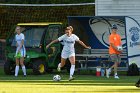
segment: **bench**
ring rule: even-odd
[[[113,64],[110,59],[108,49],[84,49],[82,54],[76,54],[76,62],[77,60],[79,64],[78,68],[79,72],[81,70],[96,70],[97,65],[98,66],[102,66],[101,67],[106,69],[107,68],[108,68],[111,62]],[[127,71],[128,69],[128,65],[129,67],[127,59],[127,52],[125,48],[121,54],[121,66],[118,67],[118,71]],[[91,65],[93,64],[96,63],[96,65],[94,66]],[[92,63],[90,64],[88,66],[88,63]]]

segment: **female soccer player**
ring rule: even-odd
[[[15,37],[17,49],[16,47],[16,61],[15,74],[16,78],[18,76],[19,66],[19,62],[21,66],[25,77],[26,75],[26,69],[24,63],[24,58],[26,54],[26,51],[24,45],[24,35],[25,34],[21,33],[21,28],[22,27],[18,26],[17,25],[16,30],[17,33]]]
[[[45,47],[47,48],[52,44],[58,42],[63,41],[64,44],[62,45],[64,45],[63,48],[61,55],[61,63],[58,64],[58,66],[57,70],[60,71],[61,71],[61,69],[65,64],[67,58],[69,58],[70,64],[71,62],[70,74],[69,81],[73,80],[74,79],[73,75],[75,70],[75,47],[74,49],[75,40],[77,42],[86,48],[90,49],[90,47],[85,45],[80,39],[79,41],[79,38],[74,34],[72,34],[73,30],[73,27],[72,26],[68,26],[65,30],[65,34],[58,38],[59,39],[54,40]]]

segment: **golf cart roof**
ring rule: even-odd
[[[30,26],[41,26],[50,25],[55,24],[53,25],[58,24],[63,24],[60,22],[48,22],[44,23],[46,22],[43,23],[39,22],[41,23],[37,22],[39,23],[35,22],[37,23],[18,23],[17,26],[25,26],[23,25]]]

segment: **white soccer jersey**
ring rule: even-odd
[[[63,55],[63,53],[67,54],[71,55],[71,54],[75,53],[75,48],[74,47],[75,41],[78,41],[80,39],[74,34],[70,35],[72,36],[68,36],[65,34],[58,38],[59,41],[63,41],[63,45],[64,45],[62,52]]]
[[[16,43],[17,41],[18,46],[16,50],[16,56],[18,51],[18,50],[20,47],[22,39],[23,40],[25,40],[24,35],[25,34],[20,33],[18,36],[18,33],[15,37]],[[20,51],[22,56],[25,57],[26,53],[25,46],[23,45]]]

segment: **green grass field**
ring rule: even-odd
[[[94,75],[86,74],[88,75],[80,75],[76,74],[75,77],[76,79],[73,81],[68,81],[69,75],[65,73],[60,73],[62,80],[58,82],[53,81],[52,79],[53,75],[57,74],[57,73],[41,75],[31,75],[31,74],[26,77],[23,77],[22,75],[22,71],[18,77],[15,77],[11,75],[4,75],[3,71],[1,69],[0,76],[0,93],[140,93],[140,88],[137,88],[134,86],[136,81],[138,80],[139,76],[125,76],[121,75],[119,80],[113,78],[113,76],[112,75],[109,79],[105,77],[97,77]]]

